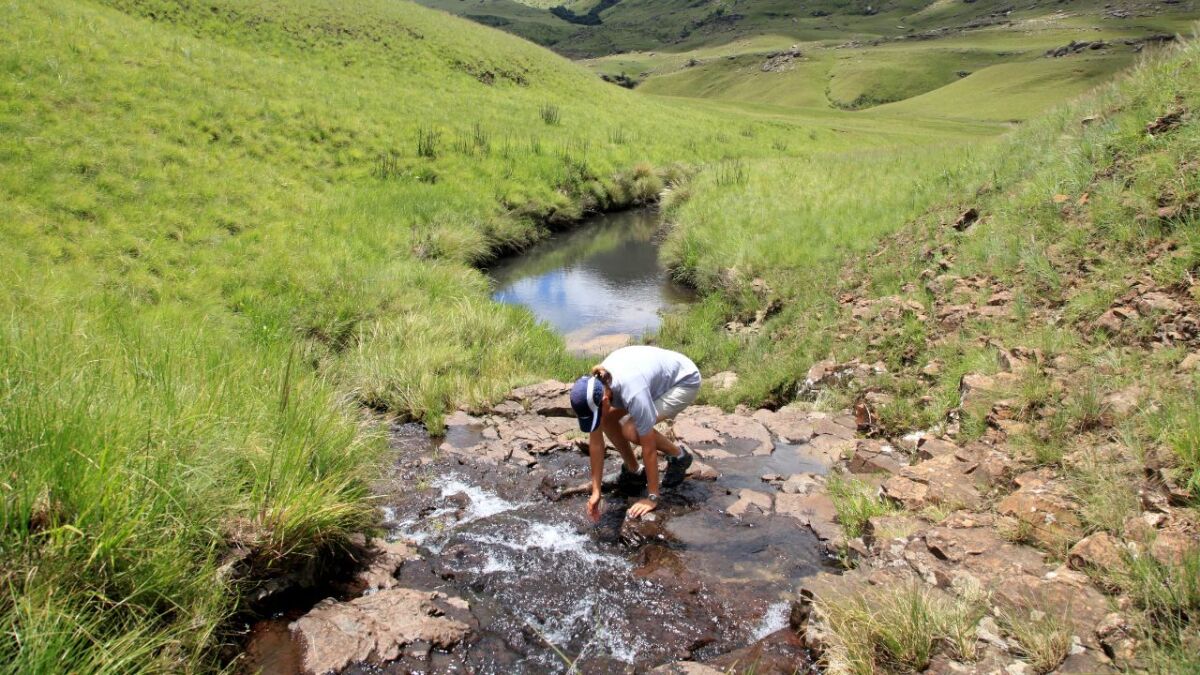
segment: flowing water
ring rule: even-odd
[[[410,440],[388,483],[381,486],[385,524],[391,537],[418,543],[426,560],[402,567],[399,581],[406,587],[439,591],[468,600],[475,623],[473,640],[448,654],[435,654],[431,663],[396,664],[396,672],[432,666],[432,672],[516,673],[632,673],[677,659],[701,660],[723,667],[754,665],[758,673],[791,673],[807,669],[808,658],[788,624],[792,604],[801,580],[829,564],[812,536],[791,518],[760,514],[738,519],[724,513],[743,485],[769,491],[758,477],[765,472],[810,468],[798,446],[779,446],[770,457],[739,456],[711,462],[722,469],[722,478],[711,482],[689,481],[664,495],[662,504],[647,520],[626,520],[625,511],[632,498],[609,488],[600,525],[593,524],[584,515],[585,496],[554,500],[547,488],[579,485],[588,479],[588,461],[583,454],[564,451],[541,457],[537,468],[463,461],[449,454],[424,450]]]
[[[657,210],[641,209],[597,216],[570,231],[556,235],[522,254],[501,261],[488,272],[497,287],[493,296],[497,301],[527,306],[538,319],[547,323],[563,334],[570,350],[585,354],[605,353],[659,328],[662,312],[692,300],[692,294],[685,288],[671,281],[658,258],[661,223]]]

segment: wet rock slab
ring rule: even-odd
[[[696,456],[687,482],[663,492],[658,509],[639,521],[625,518],[626,509],[641,496],[638,491],[623,493],[612,483],[618,464],[610,458],[601,522],[595,527],[585,517],[589,470],[584,438],[565,409],[566,384],[550,382],[519,390],[491,408],[459,411],[446,420],[446,435],[434,451],[409,449],[398,462],[393,485],[380,486],[393,538],[415,541],[426,561],[402,566],[396,587],[428,592],[439,591],[470,599],[470,618],[456,617],[473,630],[444,655],[435,646],[422,662],[401,648],[403,663],[421,665],[430,673],[464,669],[482,673],[556,672],[563,669],[558,650],[577,660],[583,672],[642,672],[661,665],[696,670],[722,656],[755,647],[790,667],[760,672],[792,672],[808,659],[798,642],[778,639],[766,653],[760,644],[785,624],[796,581],[830,564],[813,531],[831,536],[832,510],[797,507],[795,499],[815,499],[827,467],[855,446],[853,419],[794,408],[727,413],[707,406],[693,406],[664,428],[692,448]]]
[[[316,674],[343,670],[353,663],[364,662],[380,663],[395,660],[401,656],[403,648],[418,642],[444,649],[452,647],[465,638],[470,628],[464,623],[442,616],[442,604],[463,602],[440,594],[403,588],[390,588],[346,602],[327,599],[289,627],[303,645],[303,672]]]

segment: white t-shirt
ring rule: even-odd
[[[612,406],[627,410],[641,436],[650,432],[657,420],[657,412],[653,402],[677,386],[699,386],[701,381],[700,371],[694,363],[683,354],[651,346],[628,346],[612,352],[601,364],[612,376]]]

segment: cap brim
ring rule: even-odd
[[[593,414],[578,416],[578,419],[581,431],[589,433],[595,430],[598,425],[599,415]]]

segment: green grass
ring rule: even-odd
[[[838,522],[849,539],[861,536],[865,531],[869,520],[874,517],[895,513],[899,510],[888,501],[879,497],[876,489],[861,481],[838,474],[830,474],[827,490],[836,510]]]
[[[831,672],[864,675],[887,673],[920,672],[926,668],[935,654],[944,653],[951,658],[969,662],[976,658],[975,627],[985,611],[982,597],[950,598],[939,591],[911,584],[886,587],[843,597],[823,599],[818,603],[818,610],[833,633],[832,642],[822,657],[824,666]]]
[[[751,103],[646,96],[601,83],[590,72],[519,39],[401,1],[359,0],[351,12],[332,0],[168,2],[164,0],[49,1],[0,3],[7,38],[0,46],[0,241],[6,252],[0,299],[0,580],[0,616],[10,628],[0,640],[0,659],[11,672],[175,672],[213,669],[226,620],[265,579],[336,558],[348,536],[373,522],[367,484],[386,448],[368,408],[440,429],[447,410],[494,401],[511,387],[547,377],[569,378],[581,368],[557,336],[522,309],[492,303],[479,265],[501,252],[519,250],[593,211],[644,203],[670,184],[668,256],[675,272],[707,294],[689,313],[668,319],[659,340],[685,349],[708,371],[735,366],[744,378],[722,403],[783,398],[811,361],[834,347],[832,280],[843,262],[952,196],[972,194],[979,180],[1021,176],[1075,113],[1063,114],[1012,141],[992,142],[999,124],[921,114],[850,114],[827,107],[803,111],[770,99]],[[730,339],[715,329],[756,302],[744,284],[765,277],[787,307],[754,339]],[[1173,439],[1188,427],[1172,416],[1160,430]],[[863,19],[881,32],[896,14]],[[1001,236],[999,250],[1022,250]]]

